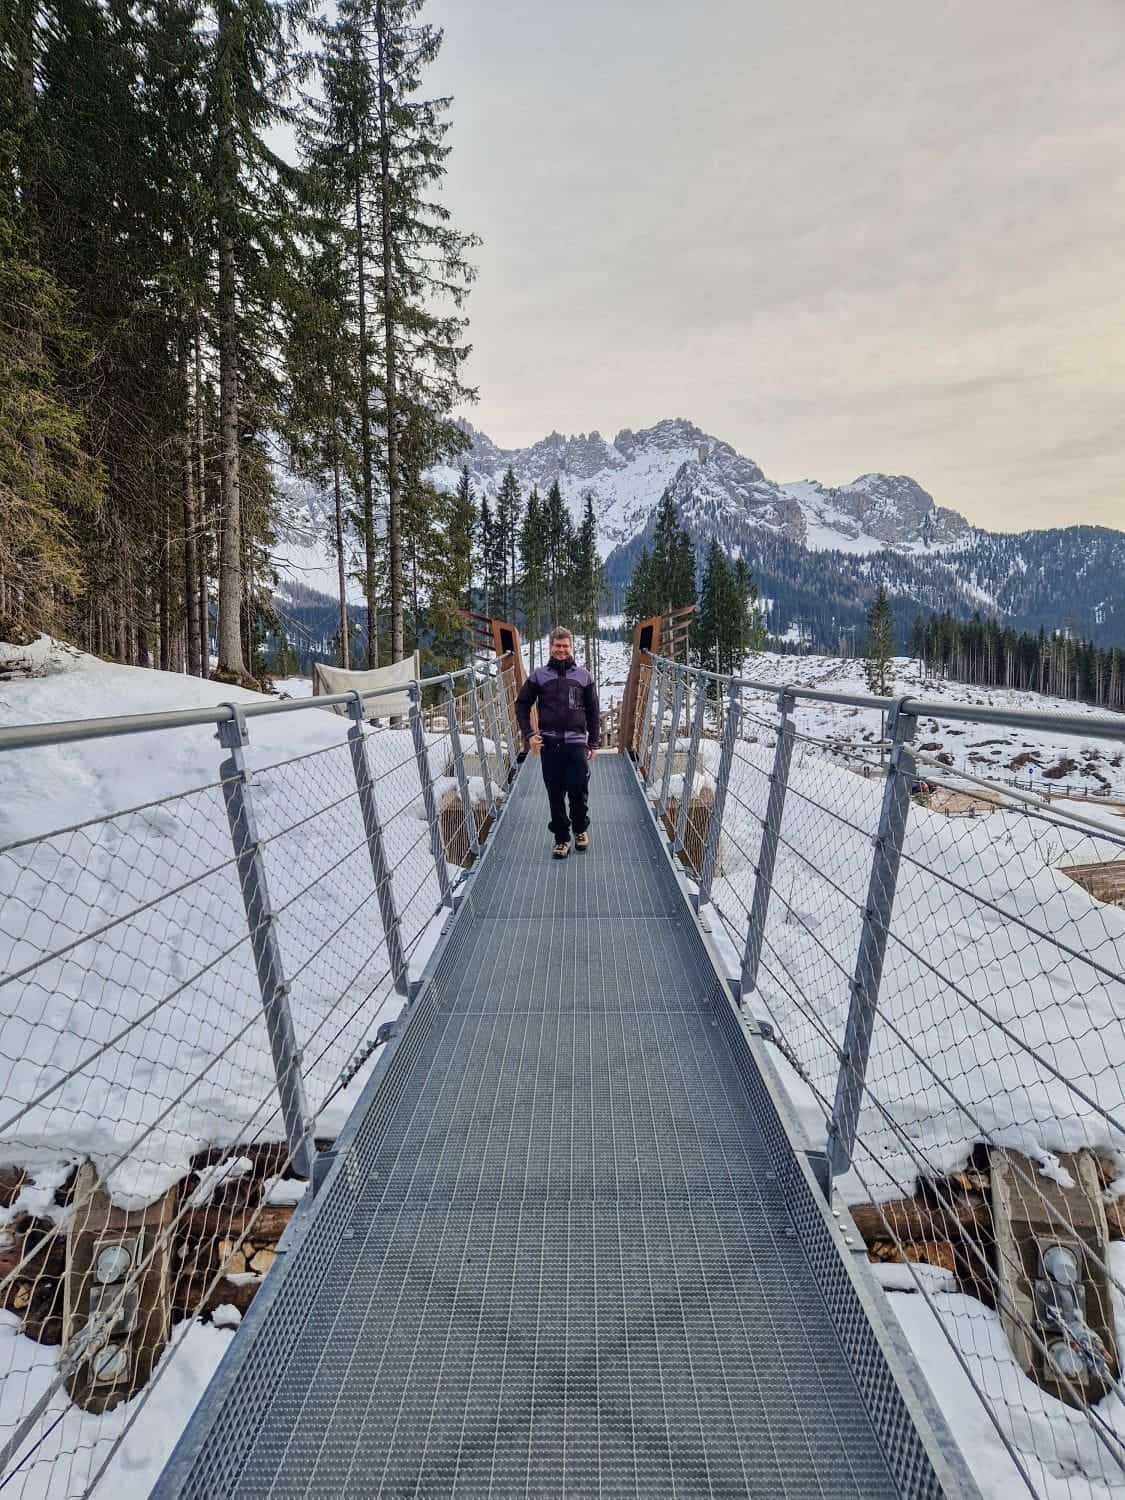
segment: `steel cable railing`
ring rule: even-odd
[[[378,693],[0,731],[0,754],[33,755],[49,744],[170,733],[187,788],[59,829],[31,833],[0,850],[0,1081],[0,1328],[0,1489],[20,1497],[139,1492],[165,1461],[186,1401],[197,1398],[222,1341],[267,1274],[294,1203],[304,1194],[318,1144],[333,1139],[359,1095],[376,1047],[411,990],[514,772],[513,663],[508,659],[419,684],[408,717],[368,726]],[[439,698],[431,729],[423,724],[422,693]],[[347,711],[347,719],[306,712],[317,707]],[[207,743],[207,726],[220,730],[222,748]]]
[[[979,776],[961,779],[930,761],[922,780],[912,750],[920,715],[1125,742],[1125,722],[794,689],[712,674],[654,657],[644,664],[633,747],[658,819],[717,919],[714,929],[747,1008],[777,1044],[778,1074],[811,1140],[827,1157],[835,1203],[850,1203],[880,1275],[987,1493],[1085,1496],[1125,1486],[1125,1417],[1116,1308],[1125,1302],[1125,1048],[1125,910],[1115,903],[1125,835],[1087,810],[1075,817]],[[888,714],[889,764],[877,765],[878,745],[804,729],[808,701]],[[707,692],[703,713],[718,742],[699,741],[675,708]],[[934,777],[958,789],[957,797],[933,795]],[[977,1455],[982,1419],[994,1436]]]

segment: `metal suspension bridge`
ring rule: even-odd
[[[21,897],[7,966],[40,1007],[26,1049],[75,1024],[74,999],[97,981],[110,1015],[27,1079],[14,1068],[1,1137],[8,1160],[58,1135],[66,1110],[145,1091],[145,1106],[70,1188],[70,1220],[26,1230],[9,1255],[7,1284],[60,1289],[61,1350],[54,1378],[31,1380],[14,1351],[7,1377],[29,1390],[0,1440],[12,1493],[122,1493],[114,1465],[148,1396],[175,1367],[181,1331],[210,1309],[270,1206],[251,1165],[270,1152],[271,1180],[309,1179],[229,1349],[151,1492],[160,1499],[283,1496],[974,1496],[974,1475],[888,1305],[847,1202],[882,1201],[881,1235],[926,1302],[1016,1481],[1038,1495],[1058,1456],[1020,1443],[1030,1392],[1046,1391],[1088,1434],[1082,1474],[1118,1476],[1123,1440],[1098,1403],[1118,1378],[1110,1305],[1114,1274],[1096,1152],[1120,1127],[1121,1010],[1098,1011],[1097,998],[1120,999],[1123,925],[1097,909],[1103,941],[999,895],[999,875],[970,892],[993,922],[990,953],[1004,954],[1000,920],[1037,933],[1103,1020],[1093,1080],[1057,1031],[1035,1032],[999,992],[914,928],[900,890],[919,874],[958,885],[945,821],[928,851],[908,829],[918,773],[911,746],[926,703],[891,704],[889,768],[881,789],[838,767],[794,722],[796,699],[839,696],[783,690],[775,711],[738,679],[717,680],[675,661],[676,620],[639,628],[616,751],[594,762],[592,850],[557,864],[546,858],[546,799],[532,765],[520,767],[512,713],[519,636],[498,624],[495,661],[401,691],[313,700],[350,717],[346,739],[326,745],[324,720],[306,743],[253,760],[254,737],[309,703],[227,708],[0,733],[12,754],[105,737],[216,723],[225,754],[216,784],[0,850]],[[1038,1072],[1084,1123],[1091,1150],[1069,1130],[1073,1191],[1048,1187],[997,1126],[993,1082],[973,1088],[981,1054],[943,1066],[922,995],[943,1000],[949,1053],[973,1039]],[[1028,1381],[1015,1392],[996,1350],[982,1363],[929,1280],[918,1244],[951,1243],[960,1284],[991,1304]],[[169,1131],[197,1132],[201,1094],[225,1144],[143,1209],[122,1207],[121,1173],[166,1159]],[[964,1136],[995,1156],[985,1209],[945,1172],[943,1146]],[[175,1053],[216,1003],[227,1019],[185,1065],[153,1068],[152,1018]],[[108,850],[141,875],[76,917],[72,904]],[[154,896],[144,839],[171,807],[179,859]],[[1082,825],[1023,801],[1016,861],[1029,860],[1040,817],[1053,833]],[[167,924],[193,935],[188,954],[161,971]],[[855,803],[814,799],[820,774],[854,787]],[[930,1110],[949,1132],[910,1134],[906,1105]],[[1074,1260],[1075,1276],[1053,1275],[1039,1262],[1052,1246]],[[1081,836],[1113,854],[1125,839],[1094,823]],[[47,909],[54,923],[40,939],[32,916]],[[825,1128],[810,1138],[805,1096]]]

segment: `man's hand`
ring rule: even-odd
[[[588,759],[591,760],[594,758],[597,752],[597,747],[588,747]]]
[[[536,733],[529,737],[528,745],[531,750],[534,754],[539,754],[543,744],[543,738],[541,734]]]

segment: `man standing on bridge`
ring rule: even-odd
[[[599,745],[600,717],[596,686],[590,673],[577,665],[572,655],[573,639],[570,631],[559,626],[550,633],[550,661],[530,674],[515,700],[517,716],[526,747],[541,755],[542,772],[552,814],[548,825],[555,838],[553,857],[563,859],[569,855],[572,824],[576,850],[585,851],[589,846],[588,784],[590,763]],[[538,705],[538,732],[532,730],[531,706]]]

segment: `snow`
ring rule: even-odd
[[[104,1044],[108,1051],[0,1136],[0,1159],[32,1170],[11,1211],[61,1217],[54,1196],[78,1157],[92,1156],[123,1206],[145,1203],[182,1177],[202,1146],[280,1139],[270,1058],[247,948],[222,956],[244,924],[217,778],[221,753],[211,726],[0,754],[0,844],[42,840],[0,855],[0,884],[14,892],[0,920],[0,965],[15,970],[65,941],[79,947],[28,984],[2,1032],[5,1117]],[[1084,1144],[1117,1150],[1104,1119],[980,1015],[985,1009],[1112,1114],[1125,1108],[1125,987],[1058,946],[1113,964],[1125,950],[1125,912],[1098,903],[1058,871],[1060,864],[1098,857],[1103,842],[1094,830],[1054,827],[998,810],[956,819],[912,806],[882,989],[856,1171],[838,1184],[849,1201],[910,1193],[921,1161],[937,1172],[961,1166],[981,1134],[1027,1153],[1057,1175],[1059,1154]],[[355,997],[360,1019],[308,1074],[314,1109],[328,1094],[359,1040],[399,1008],[384,986],[362,1005],[385,961],[373,915],[337,963],[312,958],[319,941],[372,888],[340,717],[312,710],[251,721],[247,758],[281,939],[299,1039],[325,1026],[341,993]],[[851,769],[857,747],[878,762],[879,711],[800,702],[790,789],[755,1011],[773,1020],[819,1091],[831,1095],[836,1060],[822,1032],[840,1038],[848,1001],[847,975],[823,951],[855,955],[882,784]],[[1016,1368],[996,1316],[935,1267],[874,1267],[987,1499],[1019,1493],[1020,1478],[948,1343],[950,1335],[1044,1496],[1104,1500],[1125,1478],[1099,1479],[1108,1464],[1084,1417],[1046,1396]],[[0,687],[0,725],[257,700],[258,695],[182,676],[109,665],[45,638],[21,652],[36,675]],[[230,1307],[209,1326],[181,1324],[113,1465],[105,1493],[146,1495],[239,1321]],[[918,738],[977,774],[1014,775],[1010,761],[1031,751],[1042,770],[1074,759],[1068,781],[1125,795],[1125,772],[1113,746],[1064,731],[979,728],[940,717],[920,723]],[[744,923],[773,748],[774,692],[745,694],[744,744],[736,761],[715,906]],[[60,1416],[11,1489],[21,1497],[81,1495],[137,1403],[102,1418],[84,1415],[56,1394],[44,1430]],[[419,880],[437,903],[408,734],[387,729],[367,737],[402,897]],[[8,1431],[57,1372],[57,1351],[25,1339],[14,1316],[0,1314],[1,1431]],[[864,693],[863,663],[758,653],[744,664],[746,677]],[[1073,703],[922,680],[916,662],[896,661],[894,691],[961,704],[1085,713]],[[823,1140],[823,1109],[813,1088],[778,1059],[779,1072],[812,1141]],[[620,700],[627,675],[629,646],[602,642],[602,704]],[[200,1205],[251,1164],[243,1155],[196,1174],[190,1196]],[[362,1086],[364,1072],[322,1112],[317,1133],[335,1134]],[[715,923],[716,943],[731,973],[741,960],[736,932]],[[268,1203],[296,1202],[305,1186],[280,1177],[267,1185]],[[126,915],[143,901],[194,881],[161,903],[159,921]],[[430,747],[439,796],[454,787],[437,738]],[[1099,1414],[1125,1437],[1125,1410],[1115,1391]],[[415,924],[417,963],[436,938],[436,924]],[[1121,836],[1125,819],[1081,803]],[[276,684],[293,698],[308,695],[307,678]],[[1125,1282],[1125,1245],[1112,1246],[1112,1270]],[[703,742],[703,775],[714,774],[717,744]],[[290,827],[308,804],[324,809],[308,826]],[[954,1088],[964,1112],[955,1110],[934,1074]],[[107,820],[51,839],[50,829]],[[206,1080],[180,1098],[186,1072]],[[208,961],[215,970],[175,993]]]
[[[1108,1454],[1086,1415],[1047,1395],[1023,1374],[1012,1358],[997,1313],[957,1290],[952,1276],[925,1266],[877,1265],[871,1268],[890,1294],[890,1305],[940,1404],[985,1500],[1005,1500],[1027,1492],[1024,1481],[974,1389],[974,1383],[985,1393],[1007,1441],[1015,1449],[1037,1495],[1046,1500],[1105,1500],[1125,1487],[1125,1471]],[[1120,1441],[1125,1435],[1125,1406],[1119,1386],[1098,1404],[1098,1418]],[[1118,1282],[1125,1282],[1125,1242],[1115,1242],[1109,1246],[1109,1266]],[[1125,1319],[1121,1296],[1114,1294],[1118,1347],[1125,1347]],[[917,1294],[920,1280],[927,1295]]]
[[[1067,1176],[1058,1154],[1089,1146],[1124,1165],[1120,1137],[1101,1111],[1119,1118],[1125,1106],[1125,911],[1100,903],[1059,872],[1062,864],[1123,857],[1125,826],[1113,810],[1082,802],[1081,813],[1103,820],[1109,835],[1067,824],[1065,801],[1054,825],[999,807],[957,819],[911,805],[859,1128],[855,1168],[835,1184],[846,1202],[909,1196],[918,1178],[964,1168],[977,1140],[1024,1151],[1049,1181]],[[883,783],[856,775],[854,754],[833,756],[822,741],[856,744],[871,755],[881,728],[878,711],[799,701],[794,716],[800,737],[792,765],[759,981],[749,1008],[772,1024],[803,1067],[800,1077],[780,1052],[770,1054],[808,1141],[822,1146],[835,1083]],[[873,1266],[986,1500],[1002,1500],[1025,1489],[1016,1466],[960,1364],[963,1359],[1038,1493],[1050,1500],[1102,1500],[1125,1487],[1125,1472],[1106,1451],[1087,1416],[1042,1392],[1017,1366],[996,1314],[959,1290],[951,1273],[925,1266]],[[720,876],[713,891],[716,947],[728,972],[737,976],[775,742],[773,694],[747,694],[742,744],[731,772]],[[1035,745],[1045,766],[1090,751],[1088,778],[1100,773],[1120,793],[1124,777],[1113,746],[1047,728],[1028,733],[937,719],[920,725],[919,739],[942,744],[1002,740],[988,749],[1001,764],[1018,746]],[[745,663],[749,678],[862,692],[861,663],[759,655]],[[915,666],[899,660],[894,690],[970,704],[1076,712],[1074,704],[918,681]],[[1098,1406],[1097,1419],[1125,1442],[1125,1407],[1120,1386]],[[1125,1283],[1125,1244],[1110,1246],[1110,1272]],[[1120,1299],[1116,1298],[1119,1339],[1125,1338]]]
[[[64,1390],[55,1391],[39,1427],[44,1436],[6,1486],[15,1500],[70,1500],[85,1495],[107,1457],[110,1443],[124,1430],[125,1436],[97,1493],[126,1500],[144,1500],[154,1486],[190,1414],[213,1375],[232,1337],[234,1308],[227,1309],[226,1327],[193,1323],[178,1325],[154,1375],[141,1394],[105,1415],[90,1414],[71,1404]],[[49,1388],[57,1373],[57,1349],[36,1343],[22,1335],[16,1315],[0,1311],[0,1369],[8,1372],[0,1388],[0,1433],[8,1436],[25,1411]]]
[[[0,753],[0,972],[23,976],[17,992],[0,990],[1,1159],[31,1173],[10,1209],[0,1211],[0,1227],[20,1213],[63,1219],[54,1197],[80,1159],[92,1159],[116,1205],[140,1208],[187,1175],[193,1155],[206,1147],[283,1140],[272,1064],[218,779],[221,751],[214,726],[203,726]],[[250,721],[246,758],[307,1092],[319,1136],[335,1136],[356,1102],[374,1058],[341,1090],[340,1073],[379,1024],[397,1013],[347,743],[348,720],[312,708]],[[21,658],[26,672],[0,687],[0,726],[261,701],[261,695],[200,679],[107,663],[46,637],[27,648],[0,646],[3,659]],[[365,736],[413,973],[432,952],[443,919],[409,731],[384,729]],[[146,1495],[221,1355],[237,1316],[230,1308],[211,1326],[178,1325],[140,1419],[114,1458],[105,1493]],[[101,1418],[82,1414],[57,1394],[39,1431],[47,1435],[10,1490],[19,1497],[80,1495],[141,1399]],[[57,1374],[58,1350],[23,1337],[16,1317],[0,1315],[0,1435],[5,1436]],[[200,1207],[252,1165],[242,1153],[194,1175],[188,1201]],[[438,796],[450,790],[447,736],[426,737]],[[298,1202],[306,1185],[281,1178],[266,1184],[269,1203]],[[279,686],[292,697],[308,696],[312,683],[296,678]],[[469,789],[482,797],[483,781],[473,775]]]
[[[79,1072],[0,1136],[0,1159],[29,1166],[86,1152],[105,1173],[115,1202],[131,1208],[153,1200],[183,1175],[194,1152],[213,1144],[283,1136],[274,1106],[273,1073],[218,780],[221,753],[211,726],[0,754],[0,844],[39,838],[54,828],[107,819],[6,853],[3,882],[12,892],[0,924],[0,956],[7,971],[21,970],[68,941],[73,951],[27,975],[22,1008],[5,1023],[5,1118],[74,1069]],[[284,962],[294,980],[291,1000],[298,1037],[311,1051],[307,1084],[314,1109],[326,1098],[357,1039],[399,1008],[384,979],[386,956],[373,889],[345,739],[347,720],[316,710],[252,721],[247,758]],[[259,700],[259,695],[207,681],[109,664],[77,653],[54,651],[46,656],[47,676],[6,685],[0,723],[38,723],[54,719]],[[417,912],[437,908],[436,882],[418,819],[423,816],[410,735],[388,729],[368,737],[392,862],[404,861],[399,877],[404,896],[422,880]],[[327,1104],[318,1128],[333,1135],[351,1107],[362,1077]],[[341,914],[357,911],[339,942],[318,953]],[[298,821],[307,805],[324,811],[305,825]],[[407,928],[407,942],[421,933],[417,914]],[[186,1077],[200,1080],[177,1104]],[[84,1063],[99,1046],[108,1049],[97,1063]],[[340,1018],[356,1010],[356,1021],[341,1029]]]
[[[915,744],[935,747],[926,754],[953,756],[952,768],[997,780],[1032,780],[1040,790],[1051,792],[1068,787],[1125,798],[1125,745],[1046,726],[1025,730],[943,719],[939,716],[920,720]],[[917,659],[902,657],[894,659],[889,697],[909,696],[982,710],[1027,711],[1104,720],[1105,712],[1089,705],[1016,689],[984,688],[924,676]],[[767,683],[867,696],[864,660],[819,656],[790,656],[761,651],[745,659],[743,677]],[[845,739],[870,745],[876,763],[883,726],[879,710],[798,700],[794,718],[798,733],[818,739]],[[747,694],[743,703],[770,718],[776,713],[776,699],[767,693]],[[1069,759],[1076,766],[1057,779],[1042,774]],[[1017,756],[1028,757],[1023,765],[1011,766]]]

